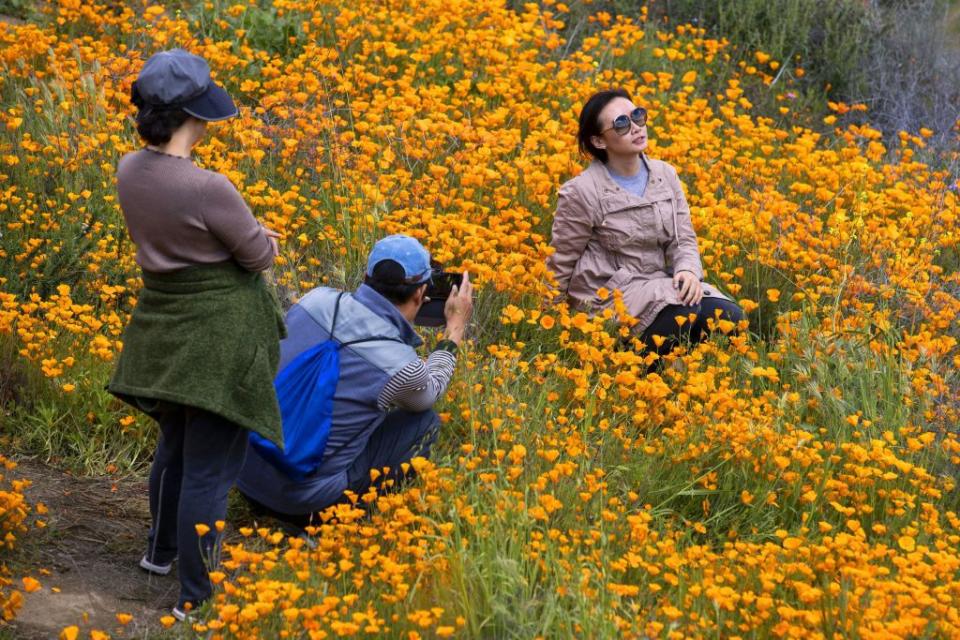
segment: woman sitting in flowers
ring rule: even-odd
[[[702,340],[709,331],[708,319],[737,322],[744,316],[738,306],[702,280],[703,274],[696,238],[682,185],[673,166],[645,155],[648,142],[645,109],[634,104],[626,90],[601,91],[590,98],[580,112],[578,138],[580,150],[594,158],[586,170],[561,186],[552,231],[553,253],[547,261],[560,289],[577,307],[594,311],[613,305],[613,290],[622,292],[623,304],[637,322],[635,328],[649,348],[663,354],[682,338],[696,342]],[[603,288],[612,293],[601,296]]]

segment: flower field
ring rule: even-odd
[[[0,541],[0,553],[7,556],[17,548],[19,540],[28,532],[31,525],[42,527],[43,521],[35,520],[34,515],[45,513],[46,509],[42,504],[32,505],[25,499],[24,490],[30,482],[10,476],[12,471],[17,467],[16,463],[0,454],[0,533],[3,537]],[[36,591],[40,588],[40,582],[32,576],[24,576],[17,580],[11,575],[13,573],[0,558],[0,618],[5,622],[14,618],[24,602],[24,594]]]
[[[452,637],[479,638],[933,638],[960,637],[960,438],[960,322],[960,202],[956,176],[924,162],[924,130],[884,144],[880,133],[847,117],[861,108],[839,104],[814,130],[793,110],[788,80],[803,70],[758,52],[738,62],[730,45],[693,28],[592,15],[576,42],[565,37],[572,10],[559,2],[506,3],[502,0],[342,3],[326,0],[147,4],[56,0],[38,23],[0,26],[0,364],[22,377],[2,429],[7,442],[97,473],[143,468],[155,440],[154,426],[103,391],[140,284],[115,194],[114,172],[119,156],[138,147],[128,90],[144,60],[155,51],[180,45],[204,57],[241,107],[241,117],[214,126],[196,151],[198,164],[227,174],[262,221],[284,235],[273,277],[287,301],[318,285],[355,286],[373,240],[395,230],[417,235],[446,266],[468,268],[480,288],[470,347],[440,408],[445,424],[434,459],[413,461],[419,477],[400,492],[356,496],[355,506],[339,506],[316,528],[315,547],[248,522],[229,522],[245,541],[225,549],[216,597],[191,630],[179,624],[169,635],[213,638]],[[669,355],[658,373],[646,374],[651,357],[629,347],[629,319],[613,311],[596,318],[551,303],[546,261],[556,188],[585,165],[575,145],[576,115],[590,93],[621,85],[650,110],[651,155],[674,164],[686,188],[707,277],[740,302],[748,317],[743,327],[720,326],[710,342]]]

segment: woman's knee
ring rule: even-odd
[[[716,297],[704,297],[701,303],[702,311],[702,316],[706,319],[716,319],[719,310],[719,319],[737,323],[745,317],[740,306],[728,299]]]
[[[745,317],[742,308],[737,304],[728,300],[724,300],[721,307],[723,310],[722,312],[723,318],[732,322],[737,323]]]
[[[701,313],[700,306],[669,305],[657,314],[654,320],[643,332],[641,337],[644,341],[649,343],[655,335],[659,336],[665,339],[679,339],[690,333],[692,323],[688,321],[691,317],[695,318]]]

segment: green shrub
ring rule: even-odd
[[[5,16],[20,19],[26,19],[30,17],[34,11],[34,2],[30,0],[0,0],[0,16]]]

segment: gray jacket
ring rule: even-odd
[[[246,460],[237,483],[243,493],[276,511],[292,515],[318,511],[339,499],[348,486],[347,471],[366,446],[369,439],[387,414],[378,407],[378,399],[386,383],[403,368],[419,358],[415,349],[422,341],[394,305],[365,284],[354,293],[342,296],[334,337],[342,342],[377,336],[399,340],[366,342],[342,348],[340,352],[340,377],[334,396],[332,425],[321,466],[313,475],[298,481],[289,478],[260,456],[253,447],[248,447]],[[288,337],[281,342],[280,370],[301,353],[328,338],[338,290],[317,287],[290,309],[286,318]]]

